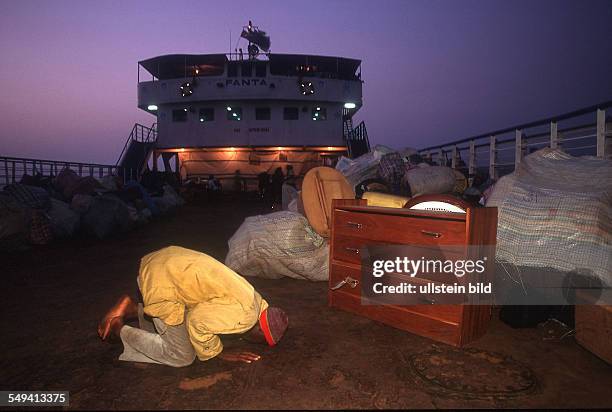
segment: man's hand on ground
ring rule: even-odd
[[[233,362],[241,362],[250,363],[254,361],[258,361],[261,357],[260,355],[250,352],[244,351],[237,349],[228,349],[230,350],[225,350],[217,356],[223,360]]]

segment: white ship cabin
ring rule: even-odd
[[[166,159],[174,153],[182,179],[205,178],[212,174],[221,179],[232,178],[238,169],[251,186],[256,184],[257,175],[263,172],[273,173],[280,166],[285,173],[287,165],[292,165],[295,175],[303,175],[309,168],[325,164],[332,165],[340,155],[347,155],[353,134],[352,117],[362,106],[361,60],[337,57],[283,54],[268,54],[259,59],[249,58],[240,54],[218,54],[192,55],[176,54],[156,57],[139,62],[138,87],[138,107],[157,117],[157,139],[154,149],[154,165],[160,155]]]

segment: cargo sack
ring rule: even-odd
[[[34,209],[45,210],[51,206],[49,193],[44,189],[39,187],[26,185],[18,183],[14,183],[4,187],[4,192],[6,193],[21,204],[26,207]]]
[[[137,197],[141,198],[143,205],[151,211],[153,215],[158,215],[160,212],[153,198],[149,194],[145,187],[139,183],[135,181],[128,181],[124,187],[125,191],[134,191]],[[178,197],[170,185],[166,185],[171,192],[167,195],[165,190],[164,195],[174,197],[174,195]],[[132,201],[136,200],[133,196]],[[133,204],[137,205],[138,201]]]
[[[284,183],[282,186],[282,210],[289,210],[289,205],[292,201],[297,200],[298,196],[298,192],[291,184]],[[297,213],[297,202],[295,210]]]
[[[119,190],[119,181],[117,177],[112,175],[106,175],[99,179],[98,180],[103,189],[107,191],[111,191],[111,192]]]
[[[152,197],[156,208],[158,209],[160,213],[164,213],[168,212],[176,207],[181,206],[185,204],[185,202],[176,192],[170,185],[164,185],[163,188],[164,192],[162,197]]]
[[[101,239],[105,238],[114,233],[127,231],[131,226],[129,211],[127,205],[117,198],[110,195],[105,195],[98,197],[94,197],[87,211],[82,217],[82,223],[83,227],[87,233],[95,236]]]
[[[0,251],[8,251],[21,250],[26,248],[27,242],[29,235],[29,225],[30,215],[29,210],[24,207],[12,197],[5,194],[0,193]]]
[[[233,236],[228,241],[229,251],[225,261],[226,265],[241,275],[272,279],[277,279],[285,276],[297,279],[302,279],[314,281],[323,281],[328,279],[329,273],[328,267],[329,249],[327,242],[310,227],[306,218],[300,214],[286,211],[263,215],[248,217]]]
[[[406,171],[404,178],[405,183],[409,186],[411,193],[413,197],[426,194],[443,194],[452,192],[456,183],[456,177],[453,169],[443,166],[420,166]]]
[[[71,209],[80,215],[81,215],[87,212],[90,206],[93,201],[93,196],[89,195],[82,195],[78,194],[80,195],[76,195],[72,198],[71,205]]]
[[[382,156],[378,168],[378,173],[383,180],[391,187],[393,193],[399,193],[402,182],[406,169],[405,163],[400,153],[395,152],[393,153],[389,153]]]
[[[72,198],[72,187],[76,186],[76,185],[80,178],[77,173],[69,168],[63,168],[54,180],[53,184],[56,190],[62,194],[68,200]]]
[[[51,199],[51,207],[47,214],[49,218],[53,235],[55,238],[69,237],[73,236],[78,229],[80,222],[80,217],[78,213],[72,210],[68,204],[64,202],[55,199]]]

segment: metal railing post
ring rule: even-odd
[[[438,164],[441,166],[443,166],[443,151],[441,147],[438,150],[438,157],[439,155]]]
[[[558,137],[558,129],[557,122],[553,121],[550,124],[550,148],[555,149],[558,147],[559,140]]]
[[[522,142],[522,131],[516,128],[515,133],[515,169],[516,171],[521,162],[523,153],[522,152],[523,147]]]
[[[456,169],[457,163],[457,147],[455,144],[452,149],[452,153],[451,166],[452,169]]]
[[[497,180],[497,175],[495,166],[496,160],[496,137],[492,135],[491,137],[490,135],[489,154],[489,178],[493,180]]]
[[[597,111],[596,142],[597,140],[597,154],[596,154],[598,158],[604,158],[606,155],[605,150],[606,152],[606,131],[605,114],[605,110],[599,109]]]
[[[471,176],[475,175],[474,174],[475,168],[475,142],[476,141],[472,140],[470,141],[469,152],[468,171],[468,175]]]

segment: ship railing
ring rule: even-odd
[[[116,176],[123,176],[124,181],[132,180],[137,178],[138,171],[134,169],[123,170],[122,166],[104,164],[88,163],[42,159],[27,158],[0,156],[0,188],[13,183],[17,183],[21,182],[22,178],[27,175],[34,176],[39,175],[52,178],[57,176],[63,169],[68,168],[75,172],[78,176],[83,177],[89,176],[97,178],[101,178],[107,175]]]
[[[438,165],[444,165],[463,171],[469,177],[474,177],[477,173],[487,175],[494,180],[517,169],[525,155],[545,147],[562,149],[571,155],[578,156],[588,155],[600,158],[612,158],[612,100],[571,112],[470,137],[439,145],[427,147],[418,151],[420,155]]]

